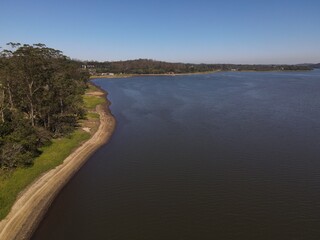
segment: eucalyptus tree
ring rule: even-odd
[[[82,105],[82,98],[86,85],[88,74],[79,68],[78,64],[63,55],[61,51],[48,47],[43,44],[34,44],[32,45],[16,43],[8,43],[8,49],[3,49],[0,53],[0,167],[13,167],[30,164],[33,158],[39,154],[38,148],[50,138],[67,134],[76,127],[78,119],[84,116],[84,112]]]

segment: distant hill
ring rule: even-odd
[[[320,63],[315,64],[313,63],[305,63],[303,64],[299,64],[296,66],[304,66],[312,68],[320,68]]]
[[[162,74],[173,73],[171,74],[188,73],[206,72],[215,71],[277,71],[312,70],[312,67],[303,65],[253,65],[231,64],[202,64],[180,63],[172,63],[147,59],[138,59],[136,60],[119,61],[111,62],[101,62],[93,61],[83,62],[79,62],[84,68],[88,68],[92,74],[103,74],[108,73],[121,74]]]
[[[308,65],[314,68],[320,68],[320,63],[316,64]]]

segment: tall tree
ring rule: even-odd
[[[55,49],[49,48],[43,44],[23,45],[16,43],[8,43],[9,49],[5,49],[0,52],[0,167],[7,167],[11,168],[21,165],[28,165],[37,154],[39,154],[38,147],[50,138],[66,134],[72,130],[77,124],[77,120],[82,117],[84,112],[82,108],[82,95],[86,86],[86,81],[89,75],[79,68],[78,64],[63,55],[61,51]]]

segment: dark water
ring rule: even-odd
[[[117,120],[117,128],[111,142],[95,153],[88,162],[64,189],[55,201],[32,240],[81,239],[152,240],[207,239],[320,239],[320,71],[290,73],[222,73],[207,75],[167,77],[150,77],[94,81],[109,92],[109,98],[112,102],[111,109]]]

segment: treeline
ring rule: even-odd
[[[8,48],[0,51],[0,168],[5,169],[11,169],[20,166],[27,166],[32,164],[34,158],[40,154],[39,148],[45,144],[48,144],[52,138],[59,137],[68,134],[76,127],[78,119],[84,117],[84,111],[82,107],[82,95],[85,91],[88,74],[79,67],[77,62],[72,61],[61,53],[61,51],[49,48],[42,44],[26,45],[28,44],[9,43]]]
[[[320,68],[320,63],[316,63],[318,64],[312,64],[308,65],[309,67],[316,68]]]
[[[250,65],[228,64],[199,64],[171,63],[146,59],[140,59],[136,60],[121,61],[111,62],[98,62],[94,61],[84,62],[80,62],[78,64],[88,68],[92,74],[110,73],[121,74],[156,74],[177,73],[175,74],[184,73],[195,73],[199,72],[220,71],[277,71],[300,70],[309,70],[313,69],[309,66],[289,65]]]

